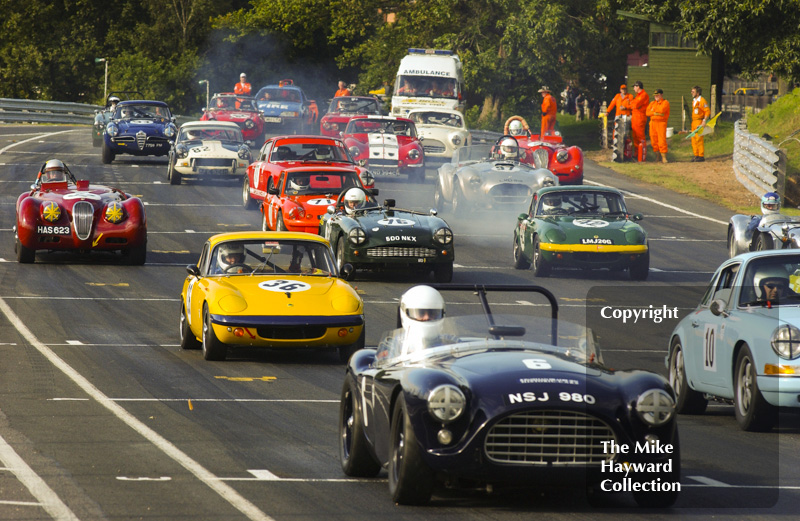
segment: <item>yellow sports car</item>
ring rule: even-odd
[[[181,347],[185,349],[202,349],[205,360],[225,360],[229,346],[260,346],[273,348],[320,347],[337,348],[341,361],[346,361],[353,352],[364,347],[365,337],[363,301],[354,289],[340,277],[328,241],[317,235],[295,232],[240,232],[215,235],[205,243],[198,264],[187,266],[188,275],[182,289],[180,319]],[[343,272],[350,270],[352,266],[344,266]]]

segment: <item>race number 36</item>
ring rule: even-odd
[[[304,282],[295,280],[276,279],[262,282],[258,285],[260,288],[265,290],[283,293],[290,292],[300,292],[310,289],[310,285]]]
[[[716,351],[717,329],[716,325],[712,324],[706,324],[705,327],[703,339],[703,367],[705,371],[717,372],[716,359]]]

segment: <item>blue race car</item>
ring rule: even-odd
[[[282,80],[276,85],[268,85],[260,89],[256,95],[256,105],[263,114],[264,128],[267,133],[283,133],[306,134],[317,127],[319,112],[316,101],[308,99],[299,87],[294,86],[293,80]]]
[[[178,130],[174,124],[175,119],[166,103],[158,101],[132,100],[120,102],[105,129],[103,137],[102,154],[102,162],[109,165],[115,158],[117,154],[127,154],[139,156],[167,156]]]

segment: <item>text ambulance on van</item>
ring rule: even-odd
[[[410,110],[416,108],[440,108],[464,111],[462,65],[458,56],[449,50],[421,49],[409,48],[409,54],[402,59],[397,74],[392,99],[392,116],[406,117]]]

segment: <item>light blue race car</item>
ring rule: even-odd
[[[681,320],[671,335],[669,353],[665,360],[669,373],[669,380],[677,396],[676,408],[680,413],[699,414],[705,411],[709,397],[733,402],[737,421],[743,430],[760,431],[772,429],[778,419],[778,407],[800,407],[800,252],[796,250],[770,250],[743,254],[729,259],[718,268],[697,308]]]

